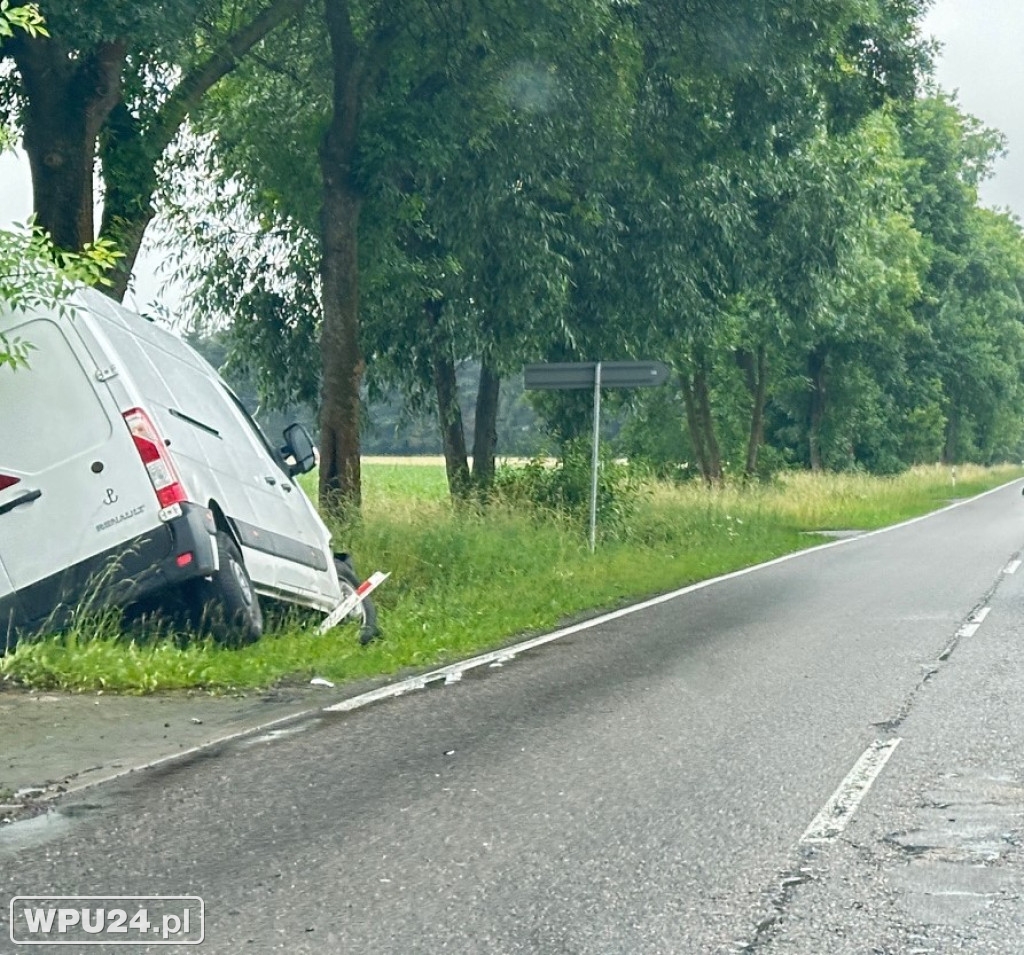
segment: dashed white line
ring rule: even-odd
[[[832,842],[842,834],[858,807],[900,742],[900,737],[885,741],[877,740],[871,744],[858,760],[856,764],[806,830],[799,841],[804,844],[824,844]]]
[[[1016,559],[1008,563],[1003,572],[1008,575],[1012,575],[1015,574],[1022,564],[1022,560]]]
[[[990,613],[992,607],[986,606],[972,613],[967,622],[960,627],[948,645],[938,657],[939,661],[946,661],[951,656],[960,640],[973,636]]]
[[[961,639],[968,638],[974,635],[990,612],[991,607],[984,607],[972,614],[968,621],[959,628],[956,635],[957,639]]]

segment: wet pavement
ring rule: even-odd
[[[349,693],[333,688],[300,685],[245,694],[217,696],[198,691],[141,696],[121,696],[98,692],[77,694],[29,690],[0,681],[0,824],[37,812],[58,794],[86,787],[159,761],[177,757],[224,739],[270,728],[335,701]]]

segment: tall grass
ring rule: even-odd
[[[15,652],[0,659],[0,674],[34,686],[81,690],[102,688],[137,693],[188,687],[224,690],[260,687],[320,675],[339,682],[392,674],[407,668],[441,664],[499,644],[518,634],[549,628],[571,616],[671,589],[819,543],[811,531],[876,528],[935,509],[953,498],[969,496],[1023,475],[1021,468],[960,468],[955,483],[949,468],[919,468],[898,477],[788,474],[771,484],[717,488],[647,484],[626,527],[604,536],[595,555],[589,554],[582,522],[553,511],[517,505],[453,509],[445,498],[443,469],[378,465],[366,468],[363,519],[337,531],[338,545],[353,552],[363,575],[379,568],[393,575],[375,594],[385,637],[363,649],[352,626],[315,636],[315,615],[290,614],[279,618],[258,644],[231,651],[202,640],[185,645],[175,636],[119,631],[109,617],[94,626],[80,618],[69,633],[19,645]]]

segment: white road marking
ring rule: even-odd
[[[868,532],[858,537],[841,539],[818,545],[712,579],[706,580],[539,637],[490,653],[348,699],[327,707],[302,711],[273,720],[265,724],[232,732],[185,750],[132,766],[45,795],[41,801],[51,801],[59,796],[79,793],[133,774],[180,762],[218,746],[245,739],[311,716],[319,712],[351,711],[374,702],[394,698],[439,680],[449,685],[459,682],[463,674],[469,670],[495,662],[507,661],[524,651],[675,599],[684,595],[830,548],[844,546],[915,524],[1001,491],[1019,482],[1014,481],[971,498],[954,502],[939,510],[893,525]]]
[[[1015,574],[1022,564],[1022,560],[1016,559],[1010,562],[1004,569],[1004,573],[1008,575]]]
[[[322,712],[348,712],[376,702],[397,697],[412,691],[424,688],[433,679],[439,679],[435,674],[428,674],[424,676],[409,678],[398,683],[361,694],[335,704],[324,707]]]
[[[969,638],[975,634],[992,609],[986,606],[973,613],[966,623],[959,628],[956,635],[957,639]]]
[[[986,606],[971,614],[967,621],[957,630],[953,638],[944,650],[940,654],[937,660],[944,662],[952,655],[959,641],[973,636],[978,630],[991,611],[991,607]]]
[[[953,503],[939,510],[896,524],[865,533],[859,537],[840,539],[784,555],[774,559],[684,587],[676,590],[516,644],[453,664],[440,669],[362,694],[324,708],[323,712],[348,712],[369,704],[400,696],[434,682],[443,681],[446,686],[458,682],[464,672],[484,666],[498,668],[525,651],[642,611],[709,587],[715,586],[750,574],[835,547],[845,546],[912,525],[998,492],[1017,482],[1015,481],[974,497]]]
[[[870,745],[801,837],[800,842],[804,844],[824,844],[832,842],[844,831],[862,800],[878,777],[897,746],[901,741],[900,737],[885,741],[876,741]]]

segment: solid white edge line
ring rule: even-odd
[[[322,712],[348,712],[369,704],[396,697],[438,681],[444,681],[447,686],[455,682],[466,672],[482,666],[508,662],[519,654],[543,645],[676,599],[697,591],[812,554],[884,534],[921,522],[1001,491],[1021,481],[1017,479],[974,497],[954,502],[941,509],[851,538],[839,539],[780,556],[771,560],[690,585],[676,590],[516,644],[453,664],[440,669],[356,696],[324,708]]]
[[[800,839],[801,844],[828,844],[839,837],[853,817],[862,800],[878,777],[902,739],[895,738],[887,741],[875,740],[865,751],[822,809],[812,821]]]
[[[439,680],[448,685],[458,682],[466,671],[498,661],[503,662],[513,659],[519,653],[660,604],[713,585],[830,548],[845,545],[920,522],[1003,490],[1019,482],[1019,478],[971,498],[956,502],[928,514],[866,533],[857,537],[837,540],[809,547],[772,560],[682,588],[545,635],[415,677],[325,707],[299,711],[256,726],[230,733],[187,749],[85,781],[78,781],[60,790],[47,793],[38,801],[48,803],[62,797],[76,794],[138,773],[183,761],[214,747],[227,744],[323,712],[342,712],[351,711],[378,701],[394,698]]]

